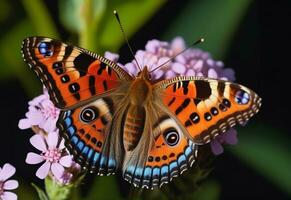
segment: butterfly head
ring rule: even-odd
[[[138,73],[137,78],[138,78],[146,80],[151,80],[151,76],[150,71],[149,71],[147,66],[143,66],[145,67]]]

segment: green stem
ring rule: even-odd
[[[81,17],[82,18],[84,23],[83,24],[82,30],[80,32],[80,38],[79,42],[80,46],[89,50],[96,51],[98,48],[98,42],[97,38],[98,32],[98,28],[101,20],[104,14],[106,8],[106,4],[105,0],[84,0],[84,3],[80,13]]]

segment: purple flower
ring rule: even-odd
[[[214,155],[219,155],[223,153],[223,148],[222,144],[229,144],[233,145],[237,144],[238,141],[237,136],[237,131],[233,128],[230,129],[230,130],[223,134],[218,136],[210,143],[211,149]]]
[[[19,185],[17,180],[6,180],[8,179],[15,174],[16,168],[9,164],[9,163],[5,163],[2,169],[0,167],[0,199],[3,200],[17,200],[17,195],[11,192],[5,190],[13,190],[17,188],[18,186]]]
[[[224,70],[224,64],[220,61],[216,61],[212,58],[210,54],[199,49],[190,48],[182,54],[177,56],[173,60],[157,70],[152,74],[152,78],[156,80],[162,78],[172,78],[176,76],[184,75],[189,76],[200,76],[219,79],[229,80],[233,80],[235,79],[233,70],[228,68]],[[159,66],[167,61],[173,57],[186,48],[184,40],[180,37],[176,37],[170,43],[162,41],[154,40],[150,40],[146,45],[145,50],[138,50],[135,56],[141,68],[142,67],[146,66],[151,70]],[[139,71],[135,61],[133,61],[124,65],[125,70],[131,74],[136,75]]]
[[[137,61],[141,68],[145,66],[147,66],[149,70],[151,70],[167,61],[181,50],[180,45],[180,41],[179,43],[180,38],[173,40],[173,42],[169,43],[168,42],[160,41],[155,39],[148,42],[145,47],[145,50],[138,50],[135,55],[135,57]],[[125,70],[131,74],[132,75],[137,75],[137,74],[139,70],[137,66],[135,61],[130,62],[132,63],[128,63],[124,65]],[[157,80],[158,79],[162,78],[167,68],[171,63],[172,62],[170,62],[161,69],[154,71],[156,72],[152,74],[153,79]]]
[[[65,167],[70,167],[72,164],[72,156],[67,154],[64,144],[64,141],[59,142],[59,136],[58,132],[49,132],[47,136],[48,137],[38,134],[35,135],[30,138],[30,143],[37,149],[42,153],[38,154],[32,152],[28,153],[26,159],[26,163],[31,164],[38,164],[44,162],[41,166],[36,172],[36,176],[40,178],[40,179],[44,179],[49,173],[51,171],[53,176],[57,178],[61,178],[65,171]]]
[[[18,125],[20,129],[23,129],[32,128],[33,126],[37,126],[47,132],[55,131],[57,130],[56,126],[56,122],[57,122],[60,110],[54,106],[52,102],[50,101],[48,93],[46,89],[44,89],[44,93],[41,95],[35,98],[27,104],[29,104],[29,110],[26,114],[26,118],[20,120]]]

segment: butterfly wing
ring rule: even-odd
[[[187,131],[189,137],[196,143],[204,144],[209,142],[218,135],[224,133],[231,127],[237,124],[245,124],[254,114],[258,112],[261,105],[261,98],[253,91],[241,85],[232,83],[227,81],[202,78],[203,77],[177,77],[172,79],[159,82],[155,86],[155,91],[159,94],[164,106],[170,111],[169,114],[179,122]]]
[[[92,99],[93,96],[101,95],[118,87],[123,80],[131,80],[132,78],[127,72],[111,61],[87,50],[60,42],[53,39],[42,37],[28,37],[23,42],[22,51],[24,59],[35,72],[45,86],[49,90],[50,97],[55,106],[62,109],[83,104]]]
[[[29,37],[23,41],[22,51],[24,59],[35,72],[49,92],[50,98],[56,107],[62,108],[57,125],[63,138],[65,138],[66,145],[69,150],[74,156],[75,160],[91,172],[96,172],[100,174],[113,174],[117,167],[118,158],[114,154],[110,154],[111,142],[111,123],[119,97],[118,91],[132,79],[130,75],[117,65],[111,61],[98,55],[81,48],[66,44],[59,41],[48,38],[40,37]]]
[[[88,170],[92,173],[96,173],[101,175],[108,174],[106,175],[112,174],[117,170],[117,158],[110,156],[106,146],[111,145],[105,142],[110,138],[110,130],[108,130],[114,114],[114,101],[110,96],[106,97],[100,98],[85,105],[71,110],[62,111],[58,121],[58,127],[66,142],[66,146],[70,152],[74,155],[75,161],[82,165],[84,169]]]
[[[155,109],[147,108],[146,116],[150,116],[145,119],[145,128],[139,143],[136,148],[137,152],[133,152],[130,158],[135,158],[134,161],[124,163],[123,174],[124,179],[130,182],[136,187],[149,188],[153,189],[159,187],[171,181],[175,177],[176,177],[192,166],[197,156],[197,147],[185,134],[177,122],[163,111],[163,109],[158,105],[153,105]]]

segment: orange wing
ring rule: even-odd
[[[106,174],[107,175],[112,174],[117,170],[116,158],[110,156],[109,152],[107,152],[105,146],[110,144],[106,143],[106,138],[110,137],[110,133],[106,132],[106,129],[112,120],[114,112],[114,101],[109,97],[104,97],[93,101],[83,106],[70,110],[62,111],[57,124],[61,134],[64,137],[68,150],[74,155],[75,161],[79,163],[83,168],[87,169],[92,173],[96,173],[102,175]]]
[[[121,81],[131,80],[132,78],[128,73],[111,61],[98,55],[81,48],[70,45],[68,45],[53,39],[41,37],[28,37],[23,42],[22,51],[24,59],[28,64],[32,68],[48,90],[52,101],[56,106],[63,109],[78,105],[91,100],[91,98],[112,90],[119,86]]]
[[[126,166],[126,169],[124,171],[124,178],[131,183],[136,187],[149,188],[153,189],[159,187],[160,187],[164,184],[169,183],[173,178],[178,176],[191,167],[195,161],[197,154],[198,146],[192,142],[189,138],[187,138],[175,120],[168,116],[166,115],[159,117],[157,124],[153,126],[153,133],[155,136],[153,144],[150,150],[145,163],[143,166],[134,165]]]
[[[155,90],[161,97],[163,105],[170,111],[171,116],[175,117],[187,131],[195,143],[206,143],[210,141],[218,135],[225,132],[231,127],[238,123],[243,124],[256,113],[257,113],[261,104],[261,100],[256,93],[243,86],[226,81],[202,78],[200,77],[177,77],[172,79],[159,82],[155,86]]]

